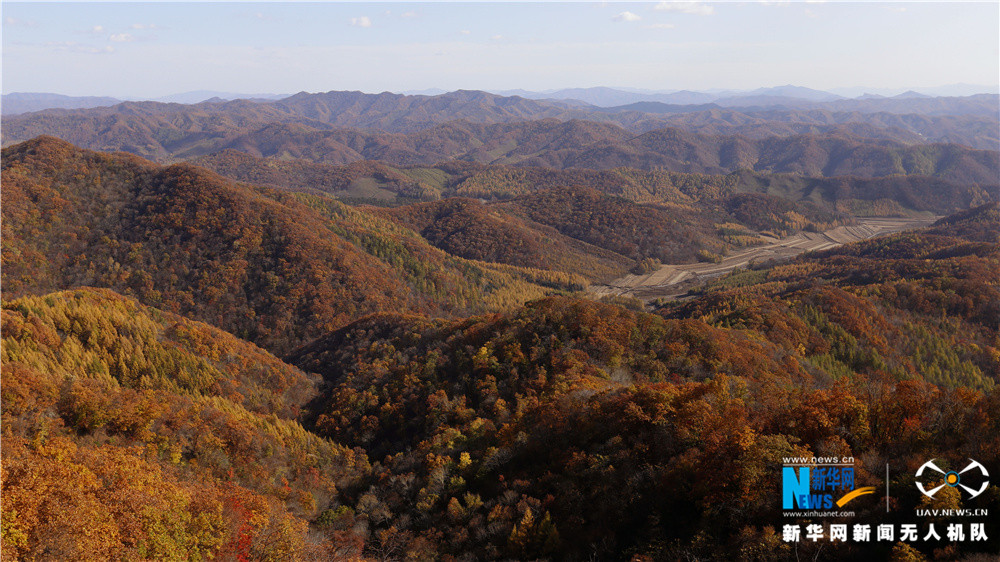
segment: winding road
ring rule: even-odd
[[[642,275],[631,274],[602,285],[591,285],[589,291],[598,296],[609,295],[628,295],[647,301],[659,298],[672,298],[686,293],[691,287],[723,275],[736,268],[745,267],[754,261],[765,261],[771,259],[787,259],[808,251],[817,251],[888,234],[929,225],[940,217],[926,218],[861,218],[856,225],[842,226],[820,233],[803,232],[781,239],[763,237],[769,243],[730,254],[719,263],[701,263],[670,265],[663,265],[657,271]]]

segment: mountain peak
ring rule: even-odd
[[[76,150],[80,150],[72,144],[60,138],[49,135],[41,135],[26,141],[16,146],[21,149],[33,151]]]
[[[895,99],[910,99],[928,98],[932,97],[912,90],[907,91],[892,97]]]

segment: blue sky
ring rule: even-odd
[[[791,84],[823,89],[842,87],[899,88],[965,83],[996,85],[1000,66],[1000,5],[996,2],[799,2],[508,3],[487,2],[387,3],[93,3],[3,2],[3,90],[126,97],[154,97],[196,89],[249,93],[293,93],[299,91],[358,90],[369,92],[438,89],[543,89],[601,86],[662,90],[728,88],[746,89]]]

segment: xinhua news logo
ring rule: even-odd
[[[829,510],[842,508],[857,497],[874,493],[875,487],[855,488],[855,480],[854,459],[850,457],[842,458],[800,458],[786,459],[782,471],[782,509],[787,510],[797,509],[804,510]]]

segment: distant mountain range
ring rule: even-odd
[[[194,91],[154,98],[148,101],[154,101],[168,103],[172,103],[193,104],[211,100],[218,100],[227,101],[239,99],[274,100],[278,100],[288,96],[291,94],[280,94],[266,93],[246,94],[205,90]]]
[[[643,102],[656,102],[681,105],[713,103],[725,107],[739,107],[751,105],[798,105],[855,98],[866,99],[870,97],[903,99],[915,97],[961,97],[985,93],[996,94],[1000,88],[995,85],[991,86],[957,84],[933,88],[916,88],[902,92],[898,89],[844,88],[831,91],[824,91],[799,86],[789,85],[751,90],[673,91],[654,91],[600,87],[534,91],[520,89],[491,91],[496,94],[506,96],[518,96],[530,99],[576,100],[600,107],[611,107]],[[409,92],[439,94],[445,92],[433,89],[420,92]]]
[[[533,100],[557,100],[579,107],[592,106],[610,108],[645,102],[655,102],[672,105],[690,105],[713,104],[722,107],[778,106],[799,107],[840,100],[901,99],[940,97],[960,97],[1000,93],[998,86],[956,84],[942,87],[912,89],[901,92],[897,89],[875,88],[844,88],[826,91],[791,85],[745,90],[722,90],[694,91],[690,90],[660,91],[598,87],[535,91],[519,89],[507,90],[494,90],[489,92],[503,97],[515,96]],[[75,109],[108,106],[127,101],[154,101],[166,103],[196,104],[208,101],[226,101],[245,99],[275,101],[288,97],[292,94],[255,93],[251,94],[205,90],[198,90],[154,98],[76,97],[50,93],[12,93],[3,95],[2,114],[12,115],[47,109]],[[406,96],[439,96],[450,92],[437,88],[401,92]]]
[[[503,97],[479,91],[462,91],[436,96],[411,96],[354,92],[301,93],[276,101],[219,101],[188,105],[130,101],[115,106],[75,110],[52,110],[4,118],[3,144],[21,141],[45,134],[57,136],[82,147],[99,150],[121,150],[163,161],[191,158],[229,148],[260,155],[341,164],[373,158],[400,165],[431,164],[453,158],[483,163],[545,166],[557,168],[660,167],[674,171],[719,173],[741,168],[815,175],[848,174],[871,176],[904,173],[947,176],[956,168],[947,162],[968,157],[977,164],[962,172],[980,183],[996,184],[997,96],[985,95],[962,98],[929,98],[838,100],[817,105],[828,109],[729,109],[716,106],[674,106],[652,102],[617,108],[585,108],[518,97]],[[933,143],[966,145],[934,148]]]
[[[983,93],[1000,93],[1000,84],[995,83],[991,85],[958,83],[948,85],[933,87],[907,88],[908,91],[915,91],[921,94],[934,97],[941,96],[968,96]],[[876,95],[884,97],[891,97],[899,95],[903,90],[896,88],[849,87],[851,88],[835,88],[828,91],[834,94],[850,98],[855,98],[867,94]]]
[[[71,96],[49,93],[35,93],[17,92],[8,94],[3,94],[0,109],[3,115],[14,115],[49,109],[80,109],[111,106],[122,103],[127,100],[113,97],[101,96]],[[245,94],[200,90],[165,96],[146,101],[154,101],[166,103],[172,103],[193,104],[211,100],[224,101],[239,99],[277,100],[288,96],[288,94]]]
[[[13,115],[49,109],[78,109],[117,105],[123,101],[116,98],[91,96],[78,97],[49,93],[24,93],[3,94],[0,109],[3,115]]]

